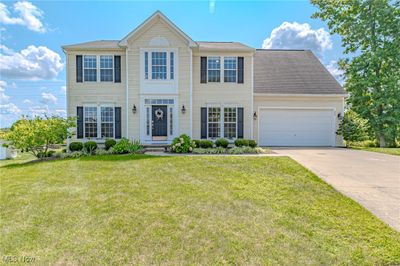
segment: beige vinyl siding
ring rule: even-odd
[[[67,116],[77,116],[76,107],[85,105],[86,104],[96,104],[100,105],[102,103],[112,104],[116,107],[121,107],[121,124],[122,136],[126,136],[125,127],[126,123],[125,110],[125,83],[126,79],[125,72],[125,52],[121,50],[104,51],[99,50],[95,51],[68,51],[66,55],[68,57],[67,82]],[[76,55],[121,55],[121,83],[107,82],[84,82],[80,83],[76,82]],[[97,61],[97,65],[101,62]],[[72,139],[76,139],[75,135]]]
[[[178,60],[179,68],[178,73],[175,73],[175,78],[178,78],[178,94],[179,100],[178,107],[180,110],[183,104],[188,111],[183,115],[179,110],[179,134],[185,133],[190,134],[190,116],[189,112],[190,100],[190,52],[187,41],[185,40],[179,35],[168,25],[161,20],[158,19],[150,25],[149,25],[131,38],[128,42],[128,69],[129,73],[128,88],[129,109],[135,104],[138,110],[136,114],[134,114],[130,111],[128,116],[129,124],[129,136],[132,138],[139,139],[140,135],[140,112],[145,110],[140,110],[140,69],[142,62],[140,62],[140,48],[157,48],[149,44],[152,39],[156,37],[162,37],[167,39],[169,43],[169,47],[161,46],[158,48],[173,48],[178,49]],[[168,97],[168,95],[159,94],[159,98]]]
[[[252,53],[240,53],[206,52],[195,52],[193,58],[193,139],[200,139],[201,127],[201,120],[200,113],[201,107],[207,107],[207,105],[219,104],[234,105],[244,108],[244,138],[252,139],[252,57]],[[204,56],[208,57],[213,56],[233,56],[235,57],[244,56],[244,84],[232,83],[226,83],[222,82],[218,83],[212,82],[200,83],[200,58]]]
[[[343,116],[344,104],[344,98],[341,96],[334,97],[320,96],[295,96],[263,96],[255,95],[254,98],[254,110],[258,115],[260,107],[268,107],[291,108],[334,108],[335,112],[334,113],[335,115],[336,125],[335,132],[337,129],[339,124],[339,120],[336,115],[340,112]],[[254,139],[258,141],[258,120],[256,120],[254,124]],[[342,137],[336,135],[335,142],[336,146],[342,146],[343,142]]]

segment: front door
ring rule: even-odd
[[[153,105],[152,108],[152,136],[153,140],[158,140],[162,141],[163,140],[167,140],[167,125],[168,127],[167,119],[168,115],[167,114],[167,106],[165,105]]]

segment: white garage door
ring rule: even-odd
[[[264,146],[334,146],[334,138],[333,123],[334,115],[332,110],[312,109],[260,109],[259,116],[259,145]]]

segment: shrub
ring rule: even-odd
[[[249,146],[249,140],[245,139],[236,139],[234,143],[236,147],[240,147]]]
[[[202,148],[206,148],[204,149],[208,148],[212,148],[214,144],[211,140],[201,140],[200,143],[199,147]]]
[[[94,153],[97,148],[97,143],[93,141],[87,141],[89,142],[85,142],[83,146],[85,152],[89,154],[94,154]]]
[[[109,150],[111,147],[115,147],[114,146],[117,142],[113,139],[107,139],[105,142],[105,150]]]
[[[192,152],[196,145],[194,141],[188,136],[186,134],[182,134],[182,135],[176,138],[172,141],[171,147],[171,151],[177,153],[185,153]]]
[[[51,150],[46,152],[44,151],[38,152],[37,157],[38,158],[52,157],[56,152],[53,150]]]
[[[128,149],[130,153],[137,153],[143,150],[143,147],[141,143],[140,144],[140,140],[134,140],[134,141],[129,143],[129,145]]]
[[[195,144],[196,149],[197,148],[200,148],[200,145],[201,141],[199,140],[193,140]]]
[[[355,112],[351,110],[345,112],[343,119],[340,121],[339,128],[335,134],[342,135],[345,141],[351,143],[349,142],[354,142],[363,141],[368,139],[368,132],[369,128],[368,124],[368,120],[364,119],[359,115]]]
[[[115,144],[113,148],[114,152],[114,153],[119,154],[129,153],[129,151],[130,141],[128,139],[124,138],[123,138]]]
[[[227,148],[229,144],[229,141],[227,139],[221,138],[219,140],[218,138],[215,142],[215,145],[218,147]]]
[[[95,152],[96,155],[106,155],[113,154],[114,152],[112,147],[107,150],[103,149],[97,149]]]
[[[196,154],[225,154],[227,153],[227,149],[220,147],[216,147],[218,148],[197,148],[193,149],[193,153]]]
[[[83,156],[87,156],[86,155],[83,151],[74,151],[70,153],[63,153],[59,156],[62,158],[78,158]]]
[[[253,148],[257,147],[257,142],[254,140],[248,140],[249,146]]]
[[[71,142],[69,146],[69,150],[72,152],[77,151],[81,151],[83,148],[83,143],[81,142]]]

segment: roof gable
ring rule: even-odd
[[[174,30],[175,30],[177,34],[187,41],[189,46],[193,47],[197,46],[196,42],[195,42],[186,34],[181,30],[160,11],[157,11],[147,19],[127,35],[119,42],[120,47],[121,46],[127,46],[128,42],[128,40],[140,34],[143,29],[152,24],[155,20],[160,19]]]

